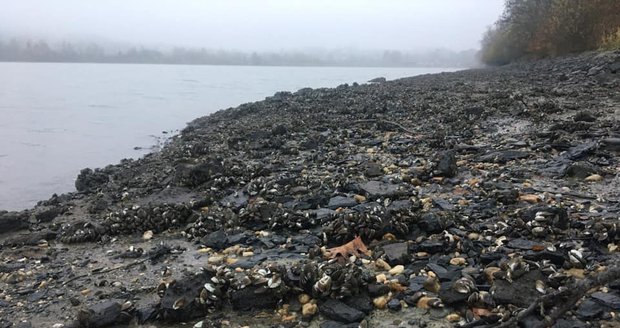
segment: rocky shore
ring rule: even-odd
[[[615,275],[620,256],[620,51],[482,69],[427,75],[398,80],[278,93],[271,97],[194,120],[159,152],[99,169],[84,169],[76,179],[76,192],[53,197],[26,211],[0,213],[0,327],[119,327],[145,324],[154,327],[256,327],[453,327],[543,326],[552,320],[556,327],[620,327],[620,282]]]

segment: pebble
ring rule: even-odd
[[[381,284],[386,282],[387,280],[387,276],[384,274],[378,274],[377,276],[376,274],[376,279],[377,283],[380,283]]]
[[[381,296],[374,299],[373,300],[373,304],[375,307],[376,308],[381,309],[385,309],[387,305],[388,301],[388,297],[384,296]]]
[[[392,269],[390,265],[385,261],[382,259],[380,258],[375,261],[375,267],[380,270],[387,271],[391,270]]]
[[[152,239],[154,234],[152,230],[148,230],[144,232],[142,238],[147,241]]]
[[[397,265],[387,271],[393,276],[396,275],[401,274],[404,270],[404,266],[402,265]]]
[[[593,174],[585,178],[585,181],[588,182],[598,182],[603,181],[603,177],[601,175],[597,174]]]
[[[314,316],[317,312],[318,311],[318,307],[316,304],[312,303],[304,303],[302,307],[302,316],[306,318]]]
[[[224,256],[220,256],[214,255],[208,257],[207,263],[214,265],[219,265],[223,263],[224,261]]]
[[[467,262],[465,258],[459,257],[455,257],[451,259],[449,263],[454,266],[461,266],[466,264]]]
[[[303,305],[311,301],[311,296],[307,294],[303,293],[298,296],[298,299],[299,303]]]

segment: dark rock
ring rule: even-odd
[[[0,233],[6,233],[28,228],[30,223],[24,218],[22,214],[18,212],[14,212],[0,211]]]
[[[371,163],[366,163],[364,166],[364,174],[368,177],[375,177],[382,176],[383,174],[383,170],[380,164],[369,162]]]
[[[361,321],[365,317],[364,313],[356,309],[351,307],[340,301],[333,299],[329,299],[318,307],[321,313],[321,314],[330,319],[346,323],[352,323]]]
[[[202,238],[201,241],[205,246],[210,247],[217,250],[220,250],[226,247],[227,243],[227,237],[226,233],[222,230],[217,230]]]
[[[588,299],[580,304],[577,309],[576,314],[580,319],[585,320],[590,320],[594,319],[598,317],[602,314],[604,309],[596,302],[592,300]]]
[[[78,314],[78,320],[82,327],[105,327],[110,326],[118,322],[121,318],[122,311],[121,310],[121,304],[114,301],[107,301],[93,305],[89,309],[81,310]]]
[[[417,247],[419,251],[422,251],[427,252],[432,254],[441,252],[444,250],[445,246],[443,241],[439,240],[434,240],[428,239],[420,243]]]
[[[589,327],[589,325],[576,319],[568,318],[562,318],[558,320],[557,320],[553,328],[585,328]]]
[[[532,250],[534,247],[539,246],[545,246],[541,243],[525,239],[513,239],[508,242],[506,246],[510,248],[516,249],[527,250]]]
[[[160,302],[161,315],[167,320],[175,322],[182,321],[199,316],[204,314],[202,305],[195,302],[196,296],[200,294],[201,288],[208,279],[206,274],[190,275],[177,280],[165,290]],[[179,306],[180,299],[182,305]]]
[[[232,291],[230,295],[230,300],[234,310],[243,311],[267,309],[272,309],[276,307],[281,298],[281,297],[277,295],[267,288],[263,286],[249,286],[239,290]]]
[[[412,292],[416,292],[421,290],[424,289],[424,282],[425,282],[427,278],[424,276],[417,276],[412,279],[410,279],[409,284],[409,288]]]
[[[368,294],[372,297],[376,297],[388,294],[390,291],[389,286],[383,284],[372,283],[368,285]]]
[[[591,295],[592,299],[599,303],[604,305],[614,310],[620,310],[620,298],[617,294],[613,293],[609,292],[611,293],[596,292]]]
[[[387,81],[385,77],[376,77],[378,78],[374,78],[368,81],[368,82],[373,83],[382,83]]]
[[[344,324],[344,323],[328,320],[330,321],[325,321],[321,323],[319,327],[322,328],[358,328],[360,324],[354,323]]]
[[[566,176],[574,178],[583,179],[595,173],[596,173],[596,171],[592,166],[588,164],[578,163],[574,163],[570,165],[569,165],[565,173]]]
[[[12,323],[5,319],[1,318],[0,319],[0,328],[10,328],[14,325]]]
[[[382,248],[384,252],[387,261],[390,265],[407,264],[411,261],[411,256],[409,255],[407,243],[403,242],[401,243],[397,243],[385,245]]]
[[[361,295],[357,295],[353,297],[351,297],[345,300],[345,302],[347,305],[352,307],[367,314],[368,314],[374,310],[374,306],[372,300],[368,295],[363,294]]]
[[[549,206],[543,206],[534,206],[523,212],[522,218],[526,221],[530,221],[535,219],[537,213],[541,212],[546,218],[548,224],[554,227],[561,229],[567,229],[569,226],[569,221],[568,214],[566,208],[561,207]]]
[[[400,311],[402,308],[402,306],[399,300],[395,298],[393,298],[387,303],[387,307],[389,310],[396,311]]]
[[[587,142],[568,149],[562,156],[571,160],[577,160],[591,154],[595,150],[597,145],[596,142]]]
[[[437,168],[437,175],[449,178],[456,176],[458,171],[457,163],[454,151],[445,151],[441,156],[438,163]]]
[[[86,168],[81,170],[75,182],[76,191],[86,193],[91,193],[97,191],[101,186],[109,181],[109,176],[98,169],[94,170]]]
[[[330,199],[328,205],[326,206],[330,209],[334,210],[338,208],[347,208],[356,206],[357,204],[356,200],[350,197],[338,196],[337,196]]]
[[[247,205],[249,198],[245,193],[241,192],[235,192],[225,197],[220,200],[220,204],[224,206],[233,208],[234,209],[239,209]]]
[[[369,181],[361,185],[362,190],[366,191],[366,194],[373,198],[393,197],[399,193],[399,189],[398,185],[377,181]]]
[[[608,138],[601,140],[600,146],[603,150],[620,152],[620,138]]]
[[[439,216],[434,213],[427,213],[422,216],[418,222],[418,226],[419,226],[421,230],[425,231],[431,234],[440,233],[448,227],[449,223],[443,218]]]
[[[271,132],[273,136],[286,135],[288,132],[288,128],[287,130],[286,126],[280,124],[273,128]]]
[[[460,304],[467,301],[469,294],[465,294],[459,293],[452,288],[453,282],[455,281],[449,281],[442,284],[438,296],[442,301],[445,305]]]
[[[35,209],[33,213],[34,218],[38,222],[49,222],[51,221],[59,215],[63,213],[64,209],[62,207],[56,206],[40,206]]]
[[[515,150],[505,150],[503,151],[498,151],[489,153],[482,156],[477,159],[477,161],[482,162],[487,162],[503,164],[513,160],[522,159],[529,157],[531,155],[527,152]]]
[[[596,121],[596,117],[591,113],[586,111],[581,111],[574,115],[573,120],[576,122],[592,122]]]
[[[56,239],[57,233],[49,230],[40,231],[32,232],[25,234],[20,234],[13,237],[7,239],[4,243],[4,245],[16,246],[23,245],[37,245],[42,240],[47,240],[47,241]]]
[[[23,321],[18,323],[13,326],[15,328],[33,328],[33,326],[31,322],[27,321]]]
[[[138,308],[136,311],[136,317],[138,324],[142,325],[149,322],[155,321],[157,317],[159,311],[157,307],[158,306],[154,304]]]
[[[543,280],[544,278],[543,274],[537,270],[527,272],[519,278],[514,280],[512,283],[505,280],[497,279],[494,280],[493,285],[491,289],[494,300],[499,304],[512,304],[521,307],[526,307],[538,298],[540,293],[536,290],[536,280]]]

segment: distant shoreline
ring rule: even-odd
[[[237,66],[260,67],[339,67],[362,68],[429,68],[466,69],[482,67],[482,65],[478,66],[455,66],[433,65],[354,65],[332,64],[319,65],[313,64],[303,65],[305,64],[228,64],[206,63],[178,63],[144,62],[122,62],[100,61],[17,61],[0,60],[0,63],[12,63],[57,64],[118,64],[141,65],[163,65],[186,66]]]

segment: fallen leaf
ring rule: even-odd
[[[327,250],[329,259],[333,259],[339,256],[346,258],[348,258],[351,256],[358,256],[362,253],[365,254],[369,251],[366,246],[363,242],[360,236],[357,236],[356,238],[349,242],[341,246],[331,248]]]

